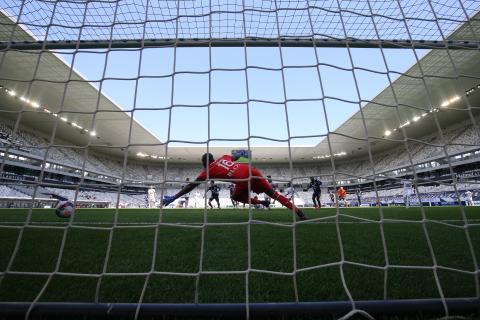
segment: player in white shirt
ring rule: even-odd
[[[189,199],[191,195],[191,192],[187,192],[189,193],[184,194],[182,198],[183,198],[183,206],[184,208],[188,208],[189,203]],[[181,187],[183,188],[190,183],[189,177],[188,179],[187,177],[185,182],[187,182]]]
[[[156,191],[152,185],[148,190],[148,207],[151,208],[155,208],[156,198]]]
[[[403,182],[402,180],[403,186],[403,195],[405,203],[406,208],[409,208],[410,204],[410,199],[412,192],[412,182],[408,180],[404,180]]]
[[[466,206],[471,206],[475,205],[473,203],[473,193],[470,191],[468,189],[465,193],[466,199]]]
[[[285,197],[289,198],[291,200],[293,199],[295,194],[295,190],[292,184],[290,183],[289,182],[285,192]]]
[[[194,194],[194,208],[201,207],[201,201],[202,197],[200,192],[196,191]]]

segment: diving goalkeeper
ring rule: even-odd
[[[255,168],[251,166],[251,178],[250,175],[250,168],[248,163],[243,163],[235,162],[236,159],[229,155],[225,155],[214,161],[213,154],[207,153],[202,156],[202,164],[204,169],[201,171],[196,180],[182,188],[178,193],[173,196],[168,196],[163,199],[163,205],[168,205],[176,199],[196,188],[201,182],[207,180],[207,172],[209,179],[219,179],[217,180],[227,179],[236,185],[231,199],[244,203],[250,203],[254,205],[260,204],[267,207],[270,205],[269,201],[263,201],[256,199],[250,197],[250,191],[252,191],[258,194],[264,193],[273,199],[278,201],[284,206],[294,211],[301,220],[306,220],[307,218],[303,212],[289,201],[286,197],[275,191],[259,171]],[[250,182],[250,190],[249,189],[249,180]]]

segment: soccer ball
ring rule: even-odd
[[[66,200],[68,201],[61,201],[56,205],[55,209],[55,213],[58,217],[63,218],[68,218],[74,213],[75,209],[75,208],[74,204],[70,201]]]

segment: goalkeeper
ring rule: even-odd
[[[260,204],[267,207],[270,205],[269,201],[263,201],[256,199],[250,197],[250,190],[258,194],[264,193],[273,199],[278,201],[286,207],[294,211],[301,220],[306,220],[307,218],[304,213],[290,202],[286,197],[275,191],[259,171],[255,167],[250,167],[248,163],[243,163],[235,162],[236,159],[229,155],[225,155],[214,161],[213,154],[207,153],[202,156],[202,163],[204,168],[193,182],[187,185],[175,195],[165,197],[163,201],[163,205],[168,205],[176,199],[196,188],[200,183],[208,178],[221,180],[223,179],[234,180],[235,187],[232,198],[236,201],[244,203],[250,203],[254,205]]]

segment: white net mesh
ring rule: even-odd
[[[81,2],[71,1],[60,2],[32,0],[15,2],[4,1],[2,8],[22,26],[29,30],[36,38],[48,40],[75,40],[79,38],[87,40],[136,39],[177,39],[246,38],[251,37],[262,38],[295,37],[343,38],[348,37],[364,39],[405,39],[442,40],[442,34],[448,35],[474,15],[478,9],[478,4],[474,1],[406,1],[402,2],[388,1],[230,1],[94,1]],[[468,37],[461,40],[478,39],[471,33]]]
[[[236,315],[247,318],[262,315],[256,308],[264,302],[275,303],[277,315],[301,315],[319,311],[309,302],[344,301],[347,306],[331,312],[338,318],[349,318],[357,313],[370,318],[389,311],[388,300],[407,300],[419,308],[433,302],[441,306],[434,311],[442,317],[459,314],[452,301],[461,297],[467,315],[469,302],[478,308],[480,227],[477,206],[480,198],[480,140],[478,104],[480,100],[479,1],[50,1],[1,1],[0,24],[0,157],[0,304],[6,307],[10,301],[27,303],[19,314],[27,318],[38,315],[38,307],[50,302],[131,303],[134,318],[144,316],[146,304],[178,303],[173,314],[182,314],[190,304],[215,303],[240,305]],[[165,209],[159,202],[167,195],[174,195],[200,172],[200,156],[207,151],[218,157],[234,149],[249,149],[253,154],[247,161],[260,169],[281,194],[292,188],[291,199],[310,219],[299,223],[289,209],[265,211],[248,203],[243,207],[209,212],[206,182],[173,204],[184,210]],[[78,209],[69,219],[56,218],[53,208],[60,199],[70,199]],[[378,42],[361,49],[351,47],[358,40],[400,42],[397,49],[388,49]],[[315,209],[309,177],[321,180],[320,210]],[[219,207],[231,207],[227,181],[220,181]],[[70,44],[67,50],[47,50],[46,46],[59,40]],[[435,50],[417,49],[418,40],[436,41]],[[282,46],[283,39],[311,41],[292,48]],[[340,39],[339,48],[324,48],[319,41]],[[198,48],[182,48],[182,41],[198,41]],[[365,301],[388,307],[375,313]],[[14,47],[24,42],[34,45],[27,51]],[[84,40],[99,45],[81,49]],[[344,200],[338,189],[341,185],[348,192]]]

